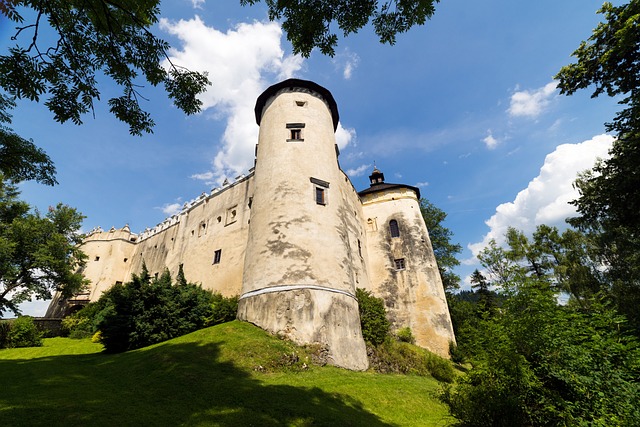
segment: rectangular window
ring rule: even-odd
[[[304,141],[302,129],[306,127],[304,123],[288,123],[286,126],[289,132],[289,137],[287,140],[288,142],[295,141]]]
[[[326,205],[325,189],[324,188],[316,187],[315,190],[315,195],[316,203],[320,205]]]
[[[215,251],[214,254],[213,264],[219,264],[221,261],[221,249],[219,249]]]
[[[405,268],[405,259],[403,258],[399,259],[394,259],[396,271],[397,270],[404,270]]]

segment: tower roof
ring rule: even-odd
[[[361,197],[368,194],[379,192],[387,190],[398,189],[406,188],[412,190],[416,195],[419,200],[421,196],[420,191],[417,187],[401,184],[384,183],[384,175],[378,168],[374,166],[372,173],[369,177],[370,179],[370,187],[366,189],[359,192],[358,193]]]
[[[337,104],[330,91],[314,82],[310,81],[292,78],[273,85],[268,88],[257,98],[255,109],[256,124],[260,125],[263,110],[268,100],[272,97],[279,91],[286,88],[302,88],[310,90],[317,93],[327,102],[332,116],[334,129],[336,131],[339,119]]]

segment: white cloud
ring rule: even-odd
[[[353,177],[355,177],[363,175],[367,170],[371,168],[371,164],[365,164],[355,168],[349,169],[345,172],[348,176]]]
[[[208,26],[197,16],[189,20],[171,21],[161,18],[160,25],[161,29],[177,37],[182,47],[171,49],[169,53],[173,62],[192,70],[207,71],[212,84],[201,97],[204,110],[214,109],[215,118],[225,118],[226,128],[221,140],[221,147],[213,160],[213,170],[192,176],[197,179],[220,183],[228,176],[234,176],[247,170],[252,166],[258,131],[253,112],[255,100],[265,88],[277,81],[291,77],[302,68],[303,58],[299,56],[286,56],[281,46],[282,31],[278,23],[242,23],[225,33]],[[344,129],[346,141],[341,142],[346,145],[354,134]]]
[[[552,153],[548,154],[538,176],[531,180],[526,188],[518,193],[514,201],[502,204],[496,208],[496,213],[485,222],[491,230],[484,236],[482,241],[468,245],[474,256],[486,246],[492,238],[501,245],[504,241],[504,235],[509,227],[514,227],[528,233],[534,232],[536,226],[542,224],[562,226],[566,218],[575,214],[575,207],[567,203],[577,198],[578,194],[572,185],[579,172],[592,168],[597,158],[607,158],[609,150],[612,144],[613,137],[608,135],[598,135],[589,140],[576,144],[561,144]]]
[[[508,111],[511,116],[520,117],[526,117],[535,118],[539,116],[549,104],[552,97],[556,90],[557,82],[552,81],[541,88],[531,91],[517,91],[512,94]]]
[[[205,3],[205,0],[190,0],[191,3],[194,9],[202,9],[202,7]]]
[[[419,182],[415,184],[416,187],[423,188],[429,186],[429,182]]]
[[[336,143],[341,151],[342,150],[353,141],[355,141],[356,137],[356,133],[355,129],[351,128],[344,128],[341,123],[339,123],[335,133]]]
[[[342,69],[343,77],[348,80],[351,78],[353,72],[357,67],[360,60],[359,56],[355,53],[349,51],[349,49],[345,49],[343,53],[340,53],[335,56],[332,61],[334,65],[338,69]]]
[[[483,140],[483,141],[488,149],[491,150],[495,149],[499,143],[499,142],[492,134],[491,130],[488,130],[488,134]]]
[[[157,207],[154,209],[158,209],[162,211],[165,215],[170,216],[177,214],[181,211],[182,206],[181,202],[182,200],[183,199],[179,198],[173,203],[167,203],[165,204],[161,207]]]

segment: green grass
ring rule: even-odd
[[[440,384],[428,377],[376,374],[369,372],[353,372],[332,367],[309,366],[307,351],[282,340],[270,336],[248,323],[231,322],[202,330],[164,343],[135,351],[114,355],[101,354],[101,345],[82,340],[60,338],[46,339],[44,347],[0,350],[0,425],[4,427],[17,426],[259,426],[446,426],[452,421],[445,406],[436,399]]]

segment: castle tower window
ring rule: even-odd
[[[403,258],[399,259],[395,259],[394,261],[396,270],[404,270],[405,268],[405,259]]]
[[[324,188],[316,187],[315,190],[315,199],[317,204],[322,205],[326,205],[326,201],[325,190]]]
[[[99,261],[100,259],[99,255],[98,257],[97,255],[95,258],[95,261]]]
[[[214,254],[213,264],[219,264],[221,261],[221,249],[219,249],[215,251]]]
[[[399,227],[398,226],[398,222],[395,220],[391,220],[389,223],[389,227],[391,235],[391,237],[400,237]]]
[[[285,126],[289,131],[289,137],[287,140],[288,142],[297,141],[304,141],[303,137],[302,130],[305,126],[305,124],[303,123],[289,123]]]
[[[361,242],[358,238],[358,246],[359,256],[362,257],[362,249]]]

